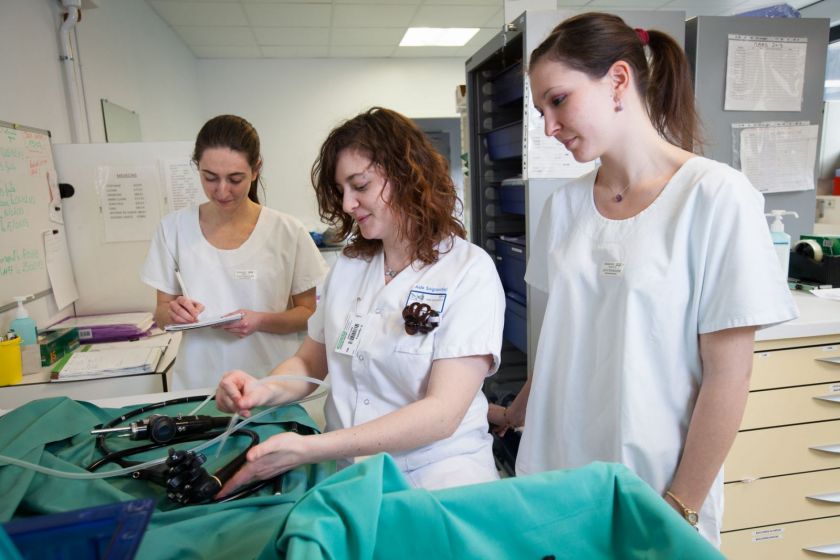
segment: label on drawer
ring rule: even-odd
[[[762,352],[756,355],[759,357],[764,358],[768,358],[770,355],[770,353],[768,352]]]
[[[836,350],[837,347],[834,345],[830,345],[828,346],[822,347],[822,350],[826,352]]]
[[[766,528],[753,531],[753,536],[752,538],[753,542],[760,542],[765,541],[783,539],[784,527],[774,527],[772,528]]]
[[[832,393],[836,392],[840,392],[840,383],[835,383],[830,385],[830,390]]]

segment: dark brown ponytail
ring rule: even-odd
[[[690,151],[700,148],[699,122],[694,103],[693,82],[689,63],[682,48],[669,34],[655,30],[637,31],[630,27],[619,17],[611,14],[592,12],[578,15],[561,22],[541,44],[531,53],[530,66],[534,67],[542,59],[560,62],[593,78],[602,78],[616,61],[623,60],[630,66],[634,74],[639,95],[645,100],[651,122],[661,136],[673,144]],[[649,65],[643,42],[646,38],[650,55]]]

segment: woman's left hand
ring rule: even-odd
[[[230,315],[238,313],[243,313],[242,318],[237,321],[225,324],[218,327],[240,338],[243,338],[259,330],[262,319],[262,313],[246,309],[239,309],[225,315]]]
[[[247,461],[224,485],[216,497],[223,497],[244,485],[257,480],[266,480],[290,470],[300,465],[307,463],[308,449],[307,439],[318,436],[304,436],[291,432],[286,432],[271,437],[267,440],[249,450],[247,454]]]

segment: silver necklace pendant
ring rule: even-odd
[[[386,266],[385,268],[384,275],[389,277],[393,279],[398,273],[398,271],[392,269]]]

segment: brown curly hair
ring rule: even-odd
[[[322,221],[337,228],[337,239],[349,241],[343,252],[348,257],[359,257],[369,260],[382,249],[381,239],[364,239],[352,217],[343,211],[343,194],[336,183],[335,176],[339,153],[348,148],[360,151],[378,167],[391,185],[390,207],[397,217],[399,239],[411,241],[411,262],[419,260],[425,264],[436,262],[440,254],[435,245],[451,236],[467,237],[462,223],[453,214],[461,207],[446,159],[436,150],[427,136],[409,119],[394,111],[379,107],[374,107],[333,129],[322,146],[318,157],[312,166],[311,179],[315,190]]]

